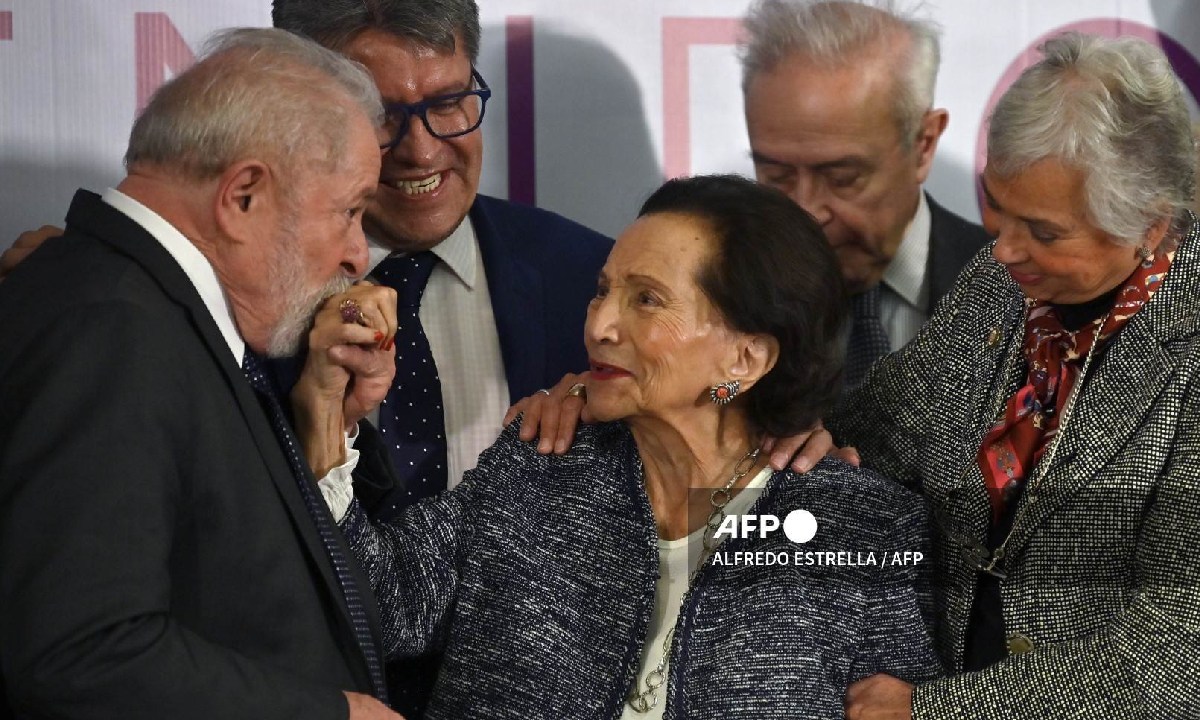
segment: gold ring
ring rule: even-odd
[[[367,326],[368,322],[358,302],[352,298],[346,298],[340,303],[339,308],[343,323],[356,323],[363,326]]]
[[[583,383],[576,383],[570,387],[566,394],[569,396],[580,397],[586,399],[586,385]]]

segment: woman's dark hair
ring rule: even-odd
[[[778,191],[734,175],[713,175],[669,180],[648,198],[639,211],[639,216],[676,212],[699,219],[708,225],[716,242],[715,253],[697,276],[698,285],[732,328],[741,332],[770,335],[780,343],[777,363],[742,399],[750,420],[761,430],[774,436],[788,436],[807,429],[828,412],[840,393],[844,350],[840,331],[845,315],[846,297],[838,262],[815,218]]]

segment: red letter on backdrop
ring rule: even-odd
[[[13,40],[13,20],[11,11],[0,12],[0,40]]]
[[[194,54],[167,15],[161,12],[135,13],[135,47],[137,90],[137,114],[141,113],[156,89],[168,79],[168,71],[174,77],[195,62]]]

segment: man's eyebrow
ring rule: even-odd
[[[869,166],[870,164],[866,159],[855,156],[847,156],[819,163],[814,166],[815,170],[819,171],[834,170],[846,168],[853,169],[861,169]]]
[[[473,77],[468,77],[465,81],[448,83],[422,96],[419,101],[425,101],[430,99],[452,95],[472,90]],[[383,100],[384,106],[397,105],[406,105],[409,103],[384,96]]]
[[[750,158],[755,164],[764,165],[770,165],[784,167],[791,167],[790,164],[774,158],[772,158],[757,151],[750,151]]]

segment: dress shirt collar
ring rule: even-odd
[[[458,279],[469,289],[474,289],[477,279],[479,256],[475,233],[468,215],[449,236],[435,246],[431,250]],[[368,236],[368,247],[371,270],[393,252],[374,238]]]
[[[931,216],[925,193],[920,192],[917,210],[906,230],[896,254],[883,275],[883,282],[908,304],[922,310],[926,307],[928,291],[926,279],[928,264],[931,223]]]
[[[229,347],[237,364],[241,365],[245,349],[245,343],[238,331],[225,295],[212,265],[193,243],[176,228],[155,212],[136,200],[113,188],[108,188],[102,196],[104,202],[127,216],[146,230],[175,260],[190,280]]]

